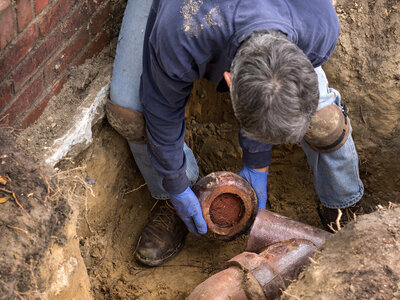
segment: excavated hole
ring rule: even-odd
[[[184,299],[201,282],[224,267],[226,261],[244,250],[247,236],[241,236],[233,241],[228,242],[209,240],[189,234],[180,254],[159,268],[147,268],[135,262],[134,253],[139,236],[148,219],[154,202],[136,166],[126,142],[105,122],[96,129],[92,145],[71,164],[63,167],[79,170],[91,189],[83,190],[80,201],[80,213],[76,236],[90,279],[94,299]],[[358,9],[354,9],[354,2],[339,0],[337,4],[341,26],[341,36],[335,51],[329,63],[323,65],[332,86],[340,91],[343,103],[349,106],[354,139],[360,158],[360,173],[365,189],[365,202],[367,206],[386,205],[389,201],[400,202],[399,181],[399,110],[395,110],[399,97],[399,77],[398,71],[399,59],[392,53],[398,53],[397,34],[395,28],[399,28],[399,11],[391,0],[377,0],[372,4],[365,1],[357,2]],[[236,172],[242,167],[241,152],[237,139],[238,127],[229,98],[229,93],[215,93],[215,86],[204,80],[196,82],[186,109],[186,142],[193,151],[198,161],[201,177],[213,172],[222,170]],[[268,182],[268,199],[272,211],[296,220],[322,228],[316,209],[318,198],[314,190],[312,173],[300,145],[282,145],[274,147]],[[321,292],[338,286],[345,289],[347,299],[360,299],[352,291],[358,292],[359,280],[354,277],[364,273],[364,265],[370,265],[359,255],[360,260],[354,260],[361,268],[359,273],[349,270],[344,282],[327,285],[325,280],[319,280]],[[49,123],[41,128],[50,128],[53,133],[59,125],[49,118],[61,116],[64,121],[72,120],[73,110],[59,107],[48,115]],[[28,144],[41,146],[47,142],[45,133],[40,130],[28,135]],[[338,250],[341,245],[350,245],[351,237],[339,241],[334,249],[344,260],[348,257]],[[339,264],[336,258],[327,267],[327,276],[331,276],[333,267],[349,265],[345,260]],[[379,231],[374,245],[384,245],[394,239],[382,240]],[[385,281],[375,282],[378,289],[389,292]],[[393,227],[386,231],[398,239],[399,227]],[[92,73],[93,64],[88,64],[88,74],[101,74],[103,69]],[[63,104],[72,97],[49,101]],[[217,222],[230,224],[213,213]],[[365,292],[370,290],[369,281],[365,280]],[[241,215],[237,205],[232,216]],[[388,265],[385,272],[390,273],[393,266]],[[372,222],[368,230],[377,228]],[[375,258],[375,252],[371,252],[368,257]],[[314,287],[305,285],[305,291]],[[373,298],[384,298],[383,294]],[[343,276],[343,272],[334,278]],[[54,123],[56,127],[48,126]]]

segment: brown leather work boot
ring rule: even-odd
[[[344,225],[353,220],[356,220],[357,216],[362,215],[364,212],[359,202],[349,207],[340,209],[333,209],[325,207],[321,204],[317,207],[318,213],[322,223],[327,231],[329,231],[333,233],[339,231]]]
[[[157,266],[174,257],[181,249],[183,247],[185,238],[188,232],[187,228],[175,211],[171,203],[167,200],[158,200],[153,209],[150,220],[144,228],[141,233],[135,253],[135,259],[144,264],[150,266]]]

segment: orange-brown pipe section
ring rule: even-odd
[[[331,234],[326,231],[320,229],[288,218],[266,210],[259,210],[253,224],[247,244],[246,251],[255,252],[260,252],[268,246],[274,243],[281,241],[293,239],[303,239],[308,240],[314,244],[318,249]]]

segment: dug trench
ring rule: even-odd
[[[7,146],[14,143],[12,138],[2,138],[0,175],[9,179],[3,189],[13,191],[26,211],[22,210],[12,199],[0,204],[2,253],[1,257],[0,282],[3,298],[47,299],[184,299],[200,283],[213,274],[223,269],[226,261],[244,250],[247,236],[243,235],[230,242],[211,240],[189,234],[183,249],[175,258],[156,268],[147,268],[137,263],[133,256],[140,232],[147,220],[154,203],[125,141],[108,124],[104,117],[100,117],[93,123],[91,138],[77,142],[78,146],[58,160],[54,170],[45,172],[37,165],[55,155],[44,157],[53,142],[72,126],[77,105],[93,93],[98,94],[108,78],[116,45],[112,45],[101,56],[70,72],[69,82],[58,97],[52,99],[41,118],[27,130],[14,132],[18,137],[12,149]],[[341,25],[342,33],[333,57],[324,67],[331,85],[341,92],[343,102],[349,107],[353,134],[360,160],[360,175],[365,187],[363,206],[366,212],[376,211],[347,226],[326,243],[314,259],[311,265],[285,293],[287,299],[322,299],[399,299],[400,260],[400,210],[394,206],[400,202],[400,122],[400,40],[400,6],[396,1],[386,0],[348,2],[339,0],[336,7]],[[215,86],[204,80],[195,83],[186,112],[187,122],[186,142],[193,150],[198,161],[201,177],[215,171],[238,171],[241,166],[241,152],[237,139],[238,126],[233,114],[228,93],[215,93]],[[268,200],[273,211],[298,221],[322,228],[316,209],[318,199],[313,187],[313,178],[300,145],[280,145],[273,148],[273,161],[268,179]],[[22,158],[22,154],[7,160],[10,155],[22,151],[34,158]],[[27,251],[29,243],[39,247]],[[34,174],[23,177],[15,171],[25,174]]]

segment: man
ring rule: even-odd
[[[165,0],[130,0],[127,5],[118,43],[107,113],[110,124],[128,140],[131,151],[153,197],[159,201],[150,221],[142,231],[135,255],[140,262],[155,267],[177,254],[182,246],[188,229],[196,235],[206,234],[207,229],[198,200],[191,188],[198,176],[198,169],[193,153],[184,142],[185,128],[184,109],[195,80],[204,77],[218,85],[220,91],[225,81],[230,90],[234,111],[241,127],[239,141],[243,151],[243,168],[238,173],[247,180],[256,191],[260,207],[265,209],[267,200],[267,178],[271,157],[272,144],[301,142],[314,175],[316,189],[321,201],[321,218],[326,225],[337,220],[339,209],[350,211],[362,197],[363,186],[359,177],[357,153],[350,133],[351,129],[346,111],[340,106],[340,94],[329,86],[321,66],[333,52],[339,33],[338,19],[331,3],[327,0],[283,1],[267,0]]]

